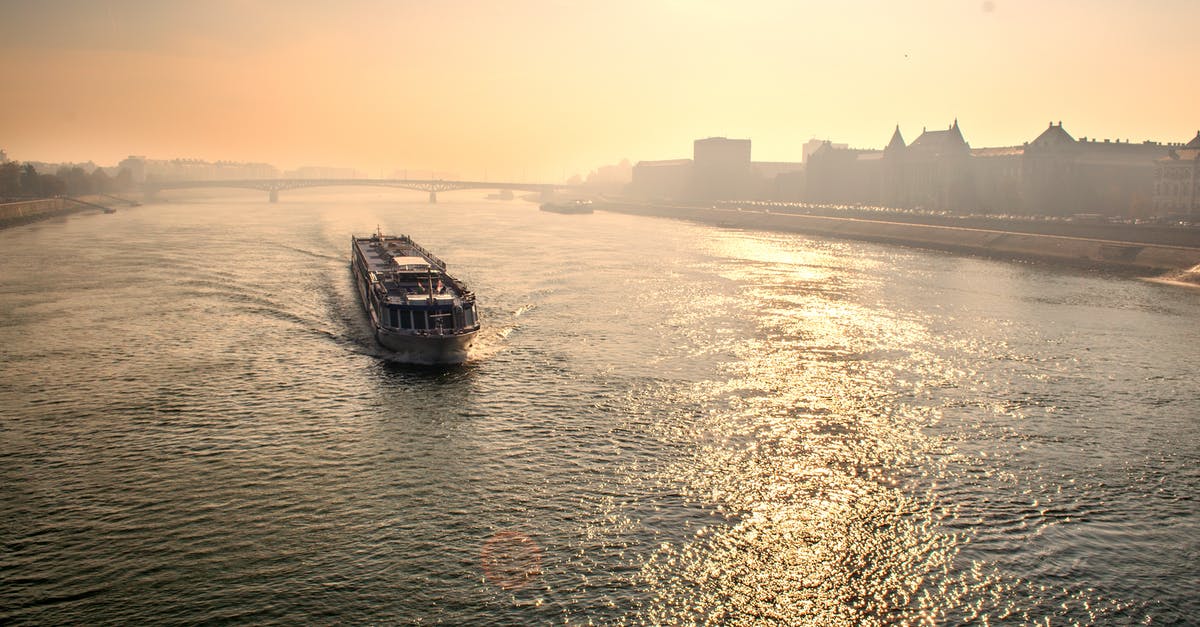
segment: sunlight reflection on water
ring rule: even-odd
[[[1195,322],[1200,304],[1191,293],[1092,275],[783,234],[735,231],[607,213],[560,217],[517,203],[397,201],[392,195],[293,193],[275,206],[256,198],[178,202],[0,232],[0,343],[5,369],[0,384],[0,504],[8,515],[0,527],[0,622],[162,621],[546,623],[870,625],[874,624],[1184,622],[1200,611],[1194,597],[1198,474]],[[485,331],[466,367],[433,371],[387,363],[365,327],[346,267],[349,234],[371,232],[376,226],[408,234],[443,256],[480,297]]]

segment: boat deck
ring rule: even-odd
[[[355,245],[360,253],[368,271],[386,291],[386,301],[393,304],[404,305],[427,304],[431,305],[450,304],[470,294],[461,284],[446,273],[446,264],[407,237],[376,237],[355,239]]]

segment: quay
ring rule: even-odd
[[[19,225],[59,216],[71,214],[91,209],[98,210],[108,214],[117,211],[107,204],[114,201],[133,206],[138,202],[106,194],[100,194],[86,197],[61,197],[6,203],[0,204],[0,228]]]
[[[626,203],[605,203],[597,208],[622,213],[680,219],[719,226],[803,233],[832,238],[849,239],[998,257],[1027,259],[1115,269],[1149,275],[1180,273],[1194,275],[1200,283],[1200,245],[1182,245],[1137,241],[1028,232],[1012,229],[967,227],[880,218],[848,217],[772,211],[766,208],[712,207]]]

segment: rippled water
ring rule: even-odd
[[[414,194],[294,192],[271,206],[260,195],[188,198],[101,215],[84,215],[0,231],[0,622],[471,623],[729,624],[1190,623],[1200,616],[1200,508],[1199,291],[1047,267],[604,213],[582,216],[549,215],[521,202],[485,202],[461,191],[430,207]],[[486,327],[473,360],[461,369],[427,370],[392,364],[371,339],[348,272],[349,238],[377,228],[414,235],[478,292]]]

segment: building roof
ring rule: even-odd
[[[1197,131],[1196,137],[1194,138],[1183,147],[1186,149],[1200,149],[1200,131]]]
[[[976,148],[971,150],[971,156],[988,158],[993,157],[1012,157],[1024,155],[1024,146],[1010,146],[1008,147],[994,147]]]
[[[1052,122],[1049,123],[1049,127],[1029,144],[1031,147],[1042,148],[1048,148],[1075,145],[1077,142],[1071,135],[1064,130],[1061,121],[1056,125]]]
[[[835,147],[830,140],[824,140],[809,156],[823,155],[836,150],[846,150],[846,146]]]
[[[664,167],[688,165],[692,163],[692,159],[674,159],[672,160],[663,160],[639,161],[636,165],[636,167]]]
[[[721,137],[707,137],[709,138],[698,139],[694,140],[694,144],[750,144],[752,139],[741,139]]]
[[[1167,163],[1178,161],[1191,161],[1193,162],[1200,161],[1200,147],[1195,148],[1185,148],[1172,150],[1169,155],[1157,159],[1156,162]]]
[[[1127,142],[1089,142],[1080,142],[1074,158],[1078,163],[1101,165],[1126,166],[1135,166],[1139,167],[1148,166],[1157,159],[1168,154],[1170,148],[1159,144],[1147,143],[1136,144]]]
[[[926,130],[907,147],[912,151],[929,154],[940,155],[959,153],[966,154],[969,150],[969,146],[965,141],[956,120],[946,131],[930,131]]]

